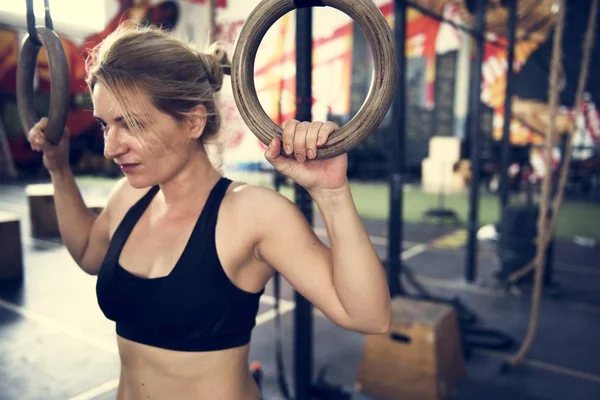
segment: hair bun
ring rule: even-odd
[[[213,91],[217,92],[221,90],[224,77],[224,67],[230,64],[225,50],[217,43],[208,48],[208,52],[200,55],[205,67],[207,74],[207,78],[212,87]]]

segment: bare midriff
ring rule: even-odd
[[[121,373],[117,396],[117,400],[163,400],[172,399],[185,400],[189,399],[260,400],[260,394],[257,386],[249,371],[248,360],[249,345],[231,349],[203,352],[175,351],[139,344],[117,336],[117,340],[121,359]]]

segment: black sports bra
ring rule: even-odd
[[[260,297],[264,292],[250,293],[235,286],[224,272],[216,251],[215,232],[218,211],[222,200],[231,181],[222,177],[212,190],[191,234],[182,255],[169,275],[158,278],[141,278],[124,269],[118,262],[121,251],[130,233],[160,187],[154,186],[129,210],[115,232],[98,276],[96,289],[99,306],[106,317],[116,322],[117,334],[132,341],[163,348],[182,351],[210,351],[237,347],[248,343],[254,326]]]

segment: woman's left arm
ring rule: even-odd
[[[258,189],[263,194],[258,194],[253,202],[256,207],[263,206],[254,213],[255,219],[254,226],[258,235],[255,248],[256,257],[278,271],[295,289],[312,303],[330,320],[342,327],[365,333],[383,333],[388,331],[390,322],[390,296],[383,266],[371,243],[356,209],[349,188],[337,191],[313,194],[313,198],[321,212],[325,223],[330,246],[326,246],[317,236],[295,204],[275,192],[265,193],[268,189]]]
[[[265,261],[284,276],[294,288],[310,301],[335,323],[346,328],[367,333],[382,333],[388,331],[390,323],[390,295],[383,266],[373,246],[357,211],[346,175],[347,161],[346,154],[333,159],[306,161],[304,154],[315,154],[319,143],[324,143],[329,135],[336,127],[332,124],[313,123],[307,124],[292,121],[284,127],[283,143],[275,139],[265,154],[267,159],[280,171],[307,189],[320,211],[324,220],[330,247],[326,246],[316,235],[296,206],[291,202],[275,192],[263,193],[265,197],[256,204],[261,203],[264,211],[259,213],[257,226],[260,236],[256,248],[257,257]],[[296,160],[279,155],[282,144],[288,153],[295,152]],[[301,142],[305,147],[296,144]]]
[[[357,325],[387,332],[390,318],[390,297],[384,269],[361,220],[354,203],[349,185],[345,185],[342,189],[333,191],[323,191],[310,193],[320,211],[324,221],[331,249],[333,282],[338,296],[346,311]]]

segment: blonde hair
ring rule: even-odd
[[[113,96],[128,125],[136,127],[138,123],[129,113],[137,96],[146,94],[157,109],[171,116],[178,122],[183,122],[190,111],[202,104],[207,109],[207,121],[201,138],[203,142],[217,135],[220,128],[221,120],[217,107],[216,93],[221,89],[223,82],[223,71],[222,66],[226,58],[218,43],[214,44],[205,52],[198,51],[190,44],[156,27],[123,24],[92,49],[86,61],[86,82],[91,93],[97,84],[102,84]]]

